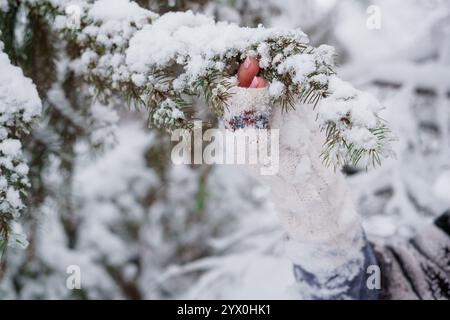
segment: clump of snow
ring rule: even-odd
[[[275,80],[269,85],[268,91],[269,89],[269,95],[275,98],[277,98],[281,96],[282,95],[285,88],[285,86],[281,81]]]
[[[157,15],[150,11],[140,7],[134,2],[127,0],[101,0],[93,3],[92,7],[88,9],[86,16],[93,24],[84,29],[83,33],[92,37],[95,36],[97,41],[108,48],[114,45],[121,46],[125,43],[126,39],[130,37],[136,30],[141,28],[148,23],[151,19],[155,19]]]
[[[116,21],[125,21],[127,22],[131,20],[138,21],[145,23],[149,17],[153,18],[157,16],[149,11],[140,7],[137,3],[127,0],[100,0],[95,2],[91,9],[89,11],[89,15],[94,21],[98,21],[107,22],[112,20]]]
[[[131,79],[136,86],[140,87],[144,85],[146,81],[146,79],[144,75],[140,73],[137,73],[132,75]]]
[[[0,70],[3,70],[0,74],[0,127],[5,126],[13,126],[15,121],[29,122],[35,117],[40,114],[41,108],[41,103],[35,86],[30,79],[24,77],[22,70],[20,68],[12,66],[8,57],[5,53],[0,52]]]
[[[353,125],[363,125],[368,128],[375,128],[378,122],[377,113],[381,111],[383,107],[371,94],[362,92],[356,89],[350,84],[341,80],[336,77],[331,77],[329,85],[329,91],[331,95],[323,100],[320,105],[320,114],[323,121],[331,121],[333,120],[337,122],[343,117],[350,116]]]
[[[312,56],[306,55],[297,55],[286,58],[286,60],[278,65],[278,73],[283,74],[292,73],[293,77],[293,81],[298,84],[304,83],[307,76],[315,71],[316,67],[315,62]],[[297,73],[296,70],[300,70],[302,72]]]
[[[322,100],[318,106],[319,124],[324,128],[330,123],[336,124],[342,138],[344,139],[342,143],[336,144],[329,153],[334,162],[339,158],[344,159],[348,158],[347,149],[351,144],[355,150],[377,151],[384,156],[390,152],[388,144],[392,138],[388,136],[389,132],[381,140],[379,131],[384,125],[383,121],[378,115],[383,108],[379,101],[369,93],[362,92],[356,89],[348,83],[341,80],[334,76],[330,78],[328,89],[330,95]],[[361,159],[361,163],[368,164],[370,158],[366,152],[366,156]]]
[[[13,208],[20,208],[24,205],[23,204],[18,191],[11,187],[10,187],[7,192],[6,195],[6,199]]]
[[[20,155],[21,149],[21,144],[19,140],[15,139],[5,139],[4,141],[0,142],[0,151],[4,156],[8,157],[12,157],[14,158]]]

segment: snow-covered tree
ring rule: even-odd
[[[0,179],[0,258],[2,257],[8,244],[13,245],[27,246],[27,241],[18,222],[21,213],[24,207],[24,197],[30,185],[28,177],[29,168],[23,156],[22,140],[29,132],[31,124],[41,113],[41,103],[35,87],[30,80],[24,76],[21,69],[12,65],[8,57],[3,51],[4,45],[0,41],[0,151],[1,159],[0,170],[1,174]],[[2,264],[0,261],[0,269]]]
[[[3,9],[1,22],[8,54],[33,79],[43,103],[43,115],[33,128],[31,136],[25,140],[20,136],[24,145],[30,170],[31,188],[25,197],[27,205],[22,220],[31,245],[25,250],[9,249],[8,258],[2,266],[2,279],[0,294],[2,298],[133,298],[171,296],[157,279],[168,264],[183,263],[207,255],[210,251],[207,239],[218,234],[232,222],[231,216],[237,212],[224,205],[212,215],[205,213],[220,204],[220,193],[205,188],[213,183],[213,170],[206,168],[171,168],[169,155],[170,149],[169,137],[160,133],[145,134],[139,119],[143,114],[137,113],[129,126],[116,133],[121,146],[107,152],[114,139],[118,115],[113,107],[126,102],[115,97],[109,98],[108,105],[95,101],[85,81],[80,54],[75,44],[61,38],[54,12],[64,13],[67,4],[63,1],[21,2],[10,2]],[[66,268],[71,265],[78,265],[83,273],[83,289],[71,291],[66,288]],[[21,230],[14,224],[14,233],[8,232],[10,239],[21,240],[16,234]],[[13,82],[16,90],[31,87]],[[241,191],[235,194],[237,201],[246,193]],[[220,182],[216,188],[231,189]],[[263,200],[255,200],[250,206],[257,206]],[[37,98],[36,116],[41,105]],[[29,94],[38,94],[32,87]],[[128,118],[124,109],[121,118]],[[21,69],[11,66],[17,74]],[[139,12],[148,12],[138,7]]]

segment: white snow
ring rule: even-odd
[[[100,0],[95,2],[90,10],[89,9],[88,15],[95,21],[107,22],[113,20],[117,22],[134,20],[135,21],[146,21],[150,17],[154,17],[158,16],[139,6],[136,2],[127,0]]]
[[[280,81],[276,80],[274,80],[269,86],[268,90],[271,97],[277,98],[282,95],[285,88],[284,84]]]
[[[11,266],[0,284],[0,298],[74,298],[65,286],[67,265],[78,264],[82,271],[82,283],[88,298],[124,298],[122,290],[108,272],[105,265],[112,265],[130,284],[136,284],[146,298],[164,298],[168,297],[250,299],[301,298],[304,288],[288,291],[294,282],[291,262],[280,247],[284,234],[266,193],[242,172],[225,167],[216,167],[206,189],[209,197],[203,216],[194,215],[199,172],[188,168],[169,168],[164,185],[158,180],[153,169],[146,166],[148,146],[164,142],[144,132],[142,123],[125,123],[119,124],[117,149],[87,160],[84,154],[76,159],[76,177],[74,186],[75,216],[81,224],[77,247],[68,249],[68,235],[61,222],[62,211],[57,196],[50,197],[36,213],[39,218],[33,245],[36,259],[30,264],[25,264],[25,253],[12,252],[8,257]],[[414,228],[421,228],[449,206],[450,187],[448,133],[450,69],[443,56],[438,62],[433,58],[448,41],[444,38],[430,39],[441,34],[431,27],[437,17],[448,13],[441,1],[432,15],[430,1],[417,1],[407,6],[401,1],[373,0],[382,7],[383,21],[382,30],[367,30],[365,6],[355,1],[339,1],[340,9],[328,16],[323,7],[317,8],[317,2],[294,0],[248,1],[248,12],[239,7],[239,1],[223,10],[226,2],[209,2],[207,12],[228,17],[244,26],[257,15],[272,26],[293,28],[299,25],[313,30],[312,39],[336,44],[337,50],[349,59],[339,73],[359,88],[368,89],[388,107],[382,114],[400,138],[396,148],[398,159],[387,160],[380,169],[357,174],[347,179],[362,216],[368,238],[387,241],[394,237],[411,235]],[[79,75],[88,71],[109,76],[115,82],[132,80],[139,87],[153,82],[146,72],[160,51],[150,58],[146,52],[153,52],[153,39],[144,35],[154,35],[156,45],[164,51],[165,40],[147,26],[134,43],[135,57],[126,51],[128,41],[140,28],[129,27],[136,20],[141,28],[156,17],[139,9],[131,1],[95,1],[90,17],[96,23],[84,29],[79,37],[80,41],[97,40],[107,47],[102,58],[93,51],[86,51],[81,59],[71,64]],[[357,125],[342,129],[347,138],[365,147],[373,146],[366,125],[376,125],[374,114],[382,106],[371,97],[347,84],[320,74],[313,77],[314,82],[332,86],[333,94],[318,107],[319,121],[336,120],[350,112]],[[29,115],[39,114],[40,103],[33,85],[0,52],[0,108],[7,113],[0,120],[0,142],[11,139],[11,129],[33,117],[22,117],[20,110],[25,105]],[[206,40],[188,33],[201,27],[186,27],[183,33],[174,13],[169,37],[184,35],[189,42],[167,47],[181,65],[189,58],[189,74],[201,74],[209,64],[201,47],[194,57],[187,57],[183,48],[207,43],[209,31],[203,34]],[[102,140],[109,124],[116,125],[117,116],[110,107],[95,105],[90,109],[99,131],[91,139]],[[294,121],[286,124],[288,132],[298,130],[300,134],[289,137],[288,145],[304,147],[308,134]],[[23,177],[29,172],[24,162],[2,157],[0,165]],[[150,205],[141,199],[146,188],[170,189],[168,198],[160,198]],[[311,60],[305,56],[300,60],[303,71],[285,63],[285,70],[301,81],[304,74],[311,71]],[[265,42],[261,42],[255,51],[262,56],[261,67],[283,63],[285,55],[279,54],[269,62]],[[203,247],[206,257],[185,265],[174,252],[191,253]],[[19,205],[15,190],[8,191],[9,183],[2,173],[0,177],[0,191],[7,192],[12,203]],[[298,165],[293,176],[302,177],[312,173],[312,161],[306,160]],[[276,80],[267,85],[273,99],[283,91],[283,85]],[[425,87],[436,90],[436,98],[422,98],[414,90]],[[16,240],[24,242],[19,225],[12,222],[11,246]],[[403,85],[400,89],[378,88],[374,81]],[[438,134],[421,129],[423,123],[436,125]],[[8,142],[2,145],[11,154],[22,154]],[[37,271],[30,276],[18,270],[24,265]],[[183,114],[177,109],[161,109],[179,118]],[[179,78],[174,84],[180,91],[188,79]],[[48,169],[46,179],[56,174],[57,163]],[[51,0],[50,2],[63,8],[71,1]],[[138,236],[124,230],[131,223]],[[218,37],[212,40],[219,52],[221,43]],[[21,291],[13,284],[16,278],[21,280]],[[131,71],[126,58],[139,70]],[[0,208],[12,210],[4,200]],[[333,6],[336,0],[321,0]],[[112,12],[109,7],[121,8],[120,12]],[[192,13],[183,18],[197,20]],[[203,18],[208,27],[213,19]],[[219,62],[213,62],[217,69],[223,68]],[[212,52],[207,44],[204,52]],[[139,259],[139,268],[133,259]],[[27,96],[32,99],[28,107]],[[117,44],[118,50],[110,51]]]
[[[21,144],[19,140],[15,139],[7,139],[1,142],[0,143],[0,152],[2,152],[4,156],[9,157],[15,158],[19,156],[21,151]]]
[[[0,74],[0,126],[7,126],[12,124],[16,117],[20,117],[25,122],[29,122],[35,117],[40,114],[41,108],[41,103],[35,86],[30,79],[24,77],[22,70],[19,68],[11,65],[10,61],[7,55],[0,51]]]
[[[370,129],[375,129],[382,126],[382,121],[378,114],[384,109],[378,100],[369,93],[362,92],[356,89],[349,84],[335,77],[331,77],[329,84],[329,90],[332,94],[319,102],[318,109],[319,123],[325,127],[328,122],[337,123],[342,136],[348,144],[353,144],[355,148],[367,150],[377,150],[383,157],[390,152],[389,142],[393,137],[389,137],[381,141],[377,137]],[[337,145],[333,149],[331,153],[333,157],[340,157],[345,159],[348,155],[345,147]],[[366,164],[370,157],[362,157],[361,163]],[[347,123],[341,120],[346,119]]]
[[[21,208],[23,205],[20,195],[18,191],[12,188],[8,188],[6,195],[6,199],[13,208]]]

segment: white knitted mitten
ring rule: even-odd
[[[272,200],[278,213],[280,221],[289,236],[288,248],[292,259],[305,270],[312,273],[325,275],[334,272],[351,261],[359,261],[363,258],[361,252],[364,242],[360,221],[344,177],[340,172],[324,166],[319,156],[325,139],[315,120],[315,114],[311,105],[297,105],[295,110],[283,113],[278,105],[271,110],[267,89],[256,89],[236,88],[229,102],[228,110],[225,111],[224,118],[225,127],[232,130],[244,128],[262,128],[279,129],[279,170],[277,174],[264,176],[258,174],[258,179],[270,188]],[[357,270],[342,271],[350,278]]]

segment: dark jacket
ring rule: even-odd
[[[294,265],[294,272],[296,279],[301,286],[303,295],[307,291],[306,298],[317,299],[432,299],[450,299],[450,210],[437,219],[434,224],[426,226],[411,239],[404,241],[393,242],[388,245],[378,245],[367,241],[363,249],[364,260],[351,261],[347,264],[359,263],[360,272],[351,279],[340,278],[338,269],[326,279],[318,279],[315,275],[307,272],[300,265]],[[381,287],[375,288],[367,284],[373,274],[367,271],[369,266],[376,265],[380,273]],[[348,264],[341,268],[349,268]]]

